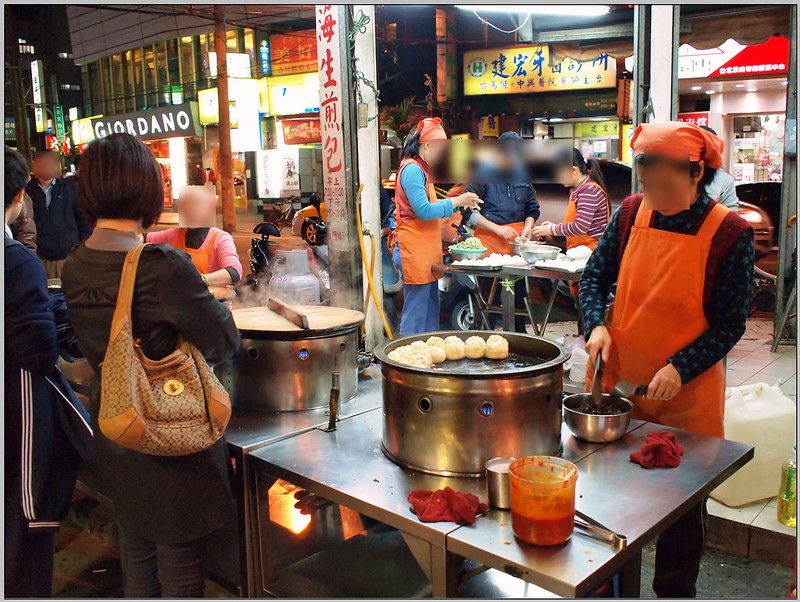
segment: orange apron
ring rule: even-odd
[[[604,371],[603,391],[611,390],[618,379],[637,384],[649,384],[657,371],[667,364],[667,359],[699,337],[709,326],[703,311],[703,296],[706,266],[712,238],[730,210],[719,203],[710,211],[696,235],[679,234],[650,228],[652,211],[644,208],[644,201],[640,208],[621,262],[616,294],[609,322],[612,344],[609,361]],[[657,401],[633,396],[634,408],[631,417],[712,436],[723,437],[725,377],[722,360],[682,387],[677,395],[669,401]],[[587,392],[591,386],[593,370],[588,369],[586,382]]]
[[[400,250],[401,265],[404,283],[411,285],[422,285],[437,281],[438,277],[433,274],[433,267],[442,264],[442,220],[422,220],[415,217],[407,220],[402,217],[401,207],[412,213],[409,201],[400,183],[400,175],[405,166],[413,162],[419,165],[425,176],[428,201],[436,204],[437,199],[434,187],[430,180],[430,174],[426,163],[420,159],[407,158],[402,161],[398,172],[395,198],[396,206],[395,214],[397,223],[396,234]]]
[[[570,236],[566,237],[566,246],[567,250],[580,246],[586,246],[592,249],[593,252],[600,240],[586,234],[575,236]],[[564,218],[564,223],[571,223],[575,221],[577,214],[577,204],[575,200],[575,193],[571,192],[566,212]],[[576,300],[579,296],[579,286],[578,282],[571,282],[569,286],[572,294]],[[610,221],[611,212],[607,194],[599,185],[593,182],[587,182],[585,186],[592,186],[601,189],[606,194],[608,209],[608,213],[607,222]]]
[[[188,253],[193,263],[198,270],[200,274],[208,274],[210,271],[210,261],[216,239],[220,232],[214,232],[208,240],[198,249],[191,249],[186,246],[186,242],[187,228],[180,228],[179,238],[177,244],[177,248]]]
[[[513,254],[513,246],[512,248],[513,239],[503,239],[488,230],[476,227],[475,232],[475,237],[479,238],[487,250],[487,254],[496,253],[509,255]],[[524,222],[515,222],[507,225],[515,229],[519,235],[524,227]]]

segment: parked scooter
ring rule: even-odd
[[[267,283],[272,275],[272,260],[274,255],[273,248],[277,243],[269,240],[271,236],[280,237],[281,235],[280,231],[276,225],[270,222],[263,222],[255,226],[252,232],[260,236],[251,238],[250,263],[251,273],[245,279],[243,284],[257,287],[262,282]]]

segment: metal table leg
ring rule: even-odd
[[[623,567],[619,574],[620,584],[620,594],[622,598],[641,598],[641,567],[642,555],[641,550]]]
[[[501,286],[502,313],[503,319],[503,329],[508,332],[515,332],[516,318],[514,287],[512,285],[508,287]]]
[[[545,331],[548,324],[553,305],[557,294],[557,290],[560,280],[556,279],[551,280],[552,288],[541,326],[539,334],[540,336],[544,336]]]

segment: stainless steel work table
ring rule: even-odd
[[[570,282],[580,281],[581,272],[570,272],[558,270],[539,269],[532,266],[527,267],[515,266],[503,266],[499,271],[459,265],[446,264],[438,267],[442,271],[467,275],[477,278],[490,278],[495,280],[495,287],[501,279],[510,279],[522,277],[526,278],[526,290],[529,294],[529,279],[544,279],[551,282],[552,288],[546,305],[542,323],[538,325],[534,318],[529,296],[525,300],[527,317],[531,320],[535,335],[543,336],[548,324],[557,293],[557,289],[559,281]],[[498,310],[502,314],[503,330],[513,333],[516,329],[516,311],[513,287],[507,288],[500,285],[502,307]],[[492,312],[497,313],[497,308],[491,308],[491,299],[485,300],[479,290],[478,298],[481,305],[479,309],[481,315]]]
[[[646,470],[630,462],[627,455],[641,446],[648,431],[665,429],[661,426],[633,420],[628,435],[613,444],[593,444],[577,441],[565,429],[563,457],[579,464],[578,508],[610,528],[628,536],[629,546],[621,552],[577,532],[567,544],[552,548],[539,548],[518,543],[511,530],[509,512],[493,510],[470,527],[460,527],[451,523],[421,523],[411,511],[406,498],[413,489],[435,490],[449,485],[458,491],[474,493],[486,501],[484,480],[440,477],[403,469],[386,458],[380,449],[382,414],[375,409],[346,420],[335,433],[311,431],[252,452],[250,465],[256,480],[256,490],[265,492],[278,477],[400,530],[423,569],[431,579],[436,598],[455,593],[454,571],[464,557],[504,571],[562,596],[584,596],[623,568],[623,591],[638,597],[641,548],[753,456],[752,447],[676,430],[687,451],[680,468]],[[269,510],[265,504],[260,504],[258,530],[263,534],[261,588],[267,588],[272,574],[269,535]]]
[[[240,518],[238,522],[240,543],[239,556],[242,564],[240,568],[242,595],[249,596],[254,594],[256,586],[254,579],[256,559],[253,554],[256,536],[251,530],[257,496],[247,468],[248,454],[255,450],[327,425],[329,416],[327,408],[293,412],[267,412],[234,408],[225,436],[236,470],[235,491]],[[359,377],[357,394],[353,399],[341,403],[339,414],[340,422],[381,406],[382,401],[380,369],[376,366],[372,366]]]

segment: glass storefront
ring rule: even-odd
[[[731,149],[730,164],[733,177],[737,183],[746,183],[772,181],[777,182],[782,181],[785,114],[763,114],[761,115],[740,115],[733,118],[733,143]]]

